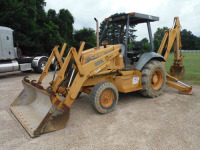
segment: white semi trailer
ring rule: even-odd
[[[28,56],[24,57],[18,56],[18,51],[16,47],[14,47],[13,36],[13,31],[11,28],[5,27],[0,26],[0,73],[16,71],[24,71],[35,70],[33,71],[41,74],[48,60],[48,57],[46,56],[26,57]],[[54,64],[52,61],[52,65],[51,68],[54,68]]]

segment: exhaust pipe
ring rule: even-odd
[[[97,49],[99,49],[99,24],[97,19],[95,17],[94,19],[96,22],[96,29],[97,43]]]

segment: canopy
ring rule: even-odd
[[[133,12],[131,13],[129,13],[116,16],[107,18],[104,20],[108,20],[110,24],[111,23],[124,24],[128,23],[127,22],[128,15],[130,15],[130,25],[134,25],[139,23],[143,23],[150,22],[159,21],[159,17],[149,15]]]

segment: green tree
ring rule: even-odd
[[[51,21],[48,22],[50,23],[44,23],[43,31],[44,35],[42,38],[44,46],[46,50],[46,52],[50,54],[52,49],[55,45],[61,45],[64,41],[60,35],[59,32],[59,27],[56,25]]]
[[[185,29],[184,28],[181,32],[181,33],[182,49],[187,50],[191,50],[200,49],[200,38],[192,34],[192,32]],[[164,28],[158,28],[154,34],[154,45],[156,52],[159,48],[161,43],[164,36],[164,31],[169,29],[166,27],[162,27]]]
[[[156,32],[154,34],[154,42],[153,40],[154,44],[154,51],[157,52],[159,48],[161,43],[164,36],[165,30],[168,30],[168,27],[164,27],[162,28],[157,28]]]
[[[196,36],[192,34],[192,32],[185,29],[184,28],[181,32],[181,36],[182,40],[181,38],[182,42],[182,49],[187,50],[195,50],[195,41],[197,37]]]
[[[150,52],[151,48],[151,44],[149,43],[143,43],[142,46],[142,52]]]
[[[196,37],[195,44],[195,48],[196,50],[200,50],[200,37]]]
[[[135,44],[135,41],[131,41],[128,45],[128,51],[133,51],[133,48]]]
[[[43,14],[45,14],[43,7],[46,4],[41,0],[42,1],[32,0],[28,0],[24,1],[18,0],[15,1],[11,0],[4,0],[0,1],[0,10],[1,8],[0,17],[0,25],[12,28],[14,31],[14,39],[15,43],[18,43],[22,50],[24,54],[33,54],[37,52],[39,52],[43,50],[41,47],[41,42],[40,38],[42,34],[42,31],[39,24],[40,20],[39,18],[37,19],[38,16],[42,17],[41,16],[41,15],[42,14],[38,15],[39,12],[40,14],[43,9]],[[39,7],[39,2],[41,5],[40,9]]]
[[[150,44],[148,39],[146,38],[144,38],[141,40],[142,44],[142,52],[150,52],[151,48],[151,44]]]
[[[141,40],[142,44],[144,43],[148,43],[148,39],[146,38],[144,38]]]
[[[55,10],[51,9],[49,9],[47,13],[47,18],[48,22],[52,21],[58,28],[57,29],[59,33],[61,38],[63,39],[61,40],[68,43],[68,47],[72,46],[74,41],[73,38],[73,27],[74,19],[71,13],[66,9],[61,9],[58,14],[57,14]],[[55,41],[57,40],[56,38]]]
[[[36,13],[36,22],[39,27],[43,26],[44,22],[46,22],[46,12],[44,10],[44,6],[45,8],[46,4],[45,0],[34,0],[36,1],[35,5]]]
[[[61,36],[66,42],[71,43],[73,40],[73,27],[74,19],[71,13],[66,9],[61,9],[58,14],[59,24],[58,22],[59,28],[59,32]]]
[[[55,44],[59,44],[63,42],[67,42],[68,44],[73,42],[73,25],[74,21],[73,17],[70,12],[66,9],[61,9],[57,15],[55,11],[51,9],[46,13],[44,9],[46,4],[44,0],[0,0],[0,26],[4,26],[12,28],[14,31],[14,41],[18,44],[22,51],[25,55],[33,55],[36,53],[50,53],[50,49],[54,47]]]
[[[81,41],[85,41],[86,43],[84,49],[88,49],[96,46],[96,38],[95,31],[93,29],[89,28],[84,28],[80,30],[76,30],[74,34],[75,46],[77,49],[79,48],[80,44]]]
[[[59,23],[59,19],[58,19],[56,11],[53,9],[49,9],[46,15],[46,18],[48,19],[46,19],[48,22],[51,21],[55,24],[58,24]]]

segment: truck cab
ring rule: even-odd
[[[14,51],[13,38],[13,30],[7,27],[0,27],[0,60],[10,60],[8,59],[12,60],[16,58],[17,56],[17,54],[15,50]]]

